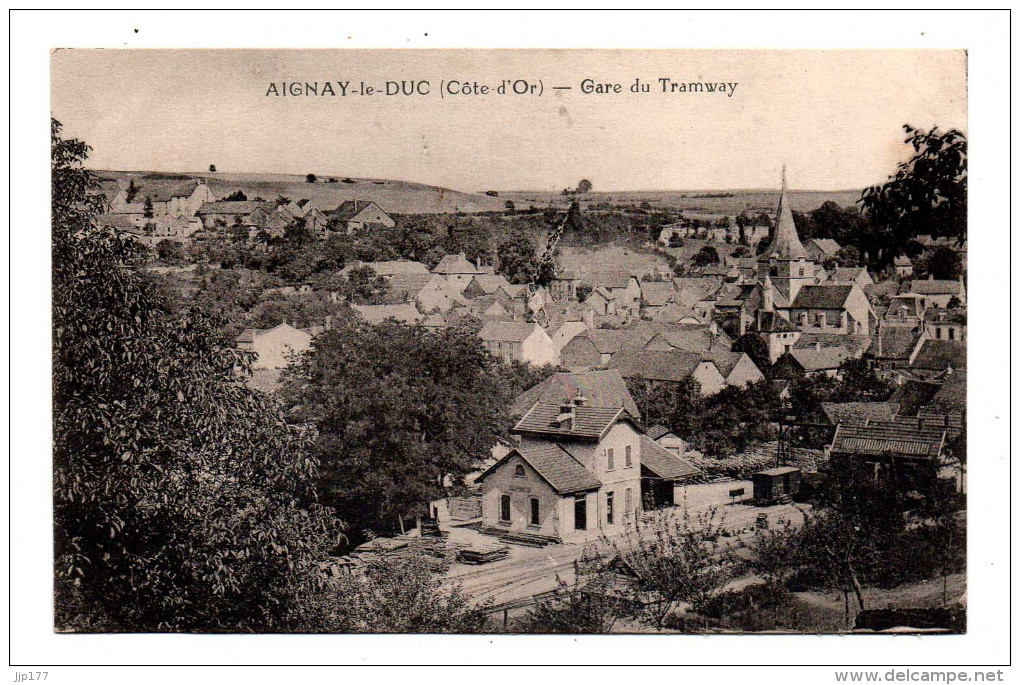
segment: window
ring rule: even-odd
[[[530,498],[530,511],[531,515],[530,524],[536,526],[540,525],[540,503],[538,498]]]
[[[514,469],[514,477],[519,478],[526,478],[526,472],[524,466],[520,464],[517,464]]]
[[[825,322],[825,314],[820,312],[816,314],[816,326],[820,327],[824,326]]]
[[[955,338],[955,329],[951,327],[950,326],[947,330],[948,340],[954,340]]]
[[[574,506],[574,514],[575,530],[586,530],[587,507],[586,506],[586,494],[583,493],[575,495]]]
[[[632,489],[628,487],[625,491],[625,512],[624,514],[625,518],[629,518],[631,514],[633,506],[632,495]]]
[[[607,470],[612,470],[615,468],[614,463],[614,449],[610,447],[607,451]]]
[[[606,495],[606,521],[607,525],[612,525],[614,521],[614,493],[609,491]]]
[[[625,448],[625,467],[633,467],[632,458],[632,446],[628,445]]]
[[[502,495],[500,503],[500,521],[505,522],[511,522],[511,499],[509,495]]]

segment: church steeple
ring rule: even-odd
[[[762,256],[766,258],[775,257],[786,260],[807,259],[806,251],[799,239],[794,222],[788,198],[786,180],[786,168],[783,164],[781,195],[777,212],[774,239]]]

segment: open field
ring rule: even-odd
[[[152,172],[125,172],[104,170],[95,172],[103,179],[103,187],[111,198],[122,187],[126,187],[132,178],[139,189],[139,202],[150,192],[172,188],[190,180],[205,179],[216,196],[221,198],[239,189],[250,198],[259,197],[270,201],[281,195],[296,200],[307,198],[322,210],[333,209],[343,201],[356,199],[374,201],[387,212],[399,214],[420,214],[464,212],[503,211],[504,199],[411,182],[380,179],[348,178],[342,175],[332,175],[338,183],[326,183],[331,174],[318,174],[319,183],[307,183],[304,176],[275,174],[219,173],[156,174]],[[159,175],[167,178],[145,178],[153,175]]]
[[[688,190],[672,191],[633,191],[593,192],[580,196],[565,196],[555,192],[541,191],[500,191],[500,198],[513,200],[519,209],[525,208],[532,204],[539,207],[549,205],[566,207],[576,197],[585,205],[606,202],[616,205],[640,204],[647,201],[653,208],[679,209],[694,218],[707,219],[738,215],[742,210],[754,215],[765,212],[771,215],[775,213],[779,197],[779,190],[752,189],[748,190],[707,191]],[[788,190],[791,208],[796,211],[810,211],[831,200],[842,206],[851,206],[859,199],[861,191],[857,189],[827,191],[817,190]]]
[[[173,173],[97,170],[110,197],[132,179],[140,189],[139,199],[143,199],[147,192],[169,189],[189,180],[205,179],[218,198],[240,190],[248,196],[272,200],[281,195],[295,200],[305,198],[312,200],[320,209],[332,209],[346,199],[373,200],[390,213],[407,214],[502,211],[506,200],[513,200],[519,209],[550,206],[565,209],[574,198],[550,191],[500,191],[497,198],[480,192],[465,192],[414,182],[384,179],[350,178],[342,174],[316,173],[320,182],[308,184],[302,175],[207,172]],[[605,202],[621,206],[648,202],[654,208],[680,209],[692,217],[709,220],[741,213],[774,213],[778,200],[778,190],[689,191],[639,191],[593,192],[577,197],[584,206]],[[842,206],[852,205],[859,198],[860,190],[820,191],[790,191],[791,207],[798,211],[811,211],[829,199]],[[338,183],[325,182],[332,176]]]

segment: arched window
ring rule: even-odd
[[[523,465],[517,464],[514,469],[514,476],[520,478],[526,477],[526,471]]]

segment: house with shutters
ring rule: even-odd
[[[520,439],[520,444],[477,477],[475,481],[482,489],[482,531],[505,535],[529,536],[559,541],[580,541],[622,531],[624,526],[635,521],[643,510],[641,492],[642,479],[641,448],[642,429],[636,419],[623,408],[588,406],[586,398],[577,396],[557,403],[537,401],[511,431]]]

